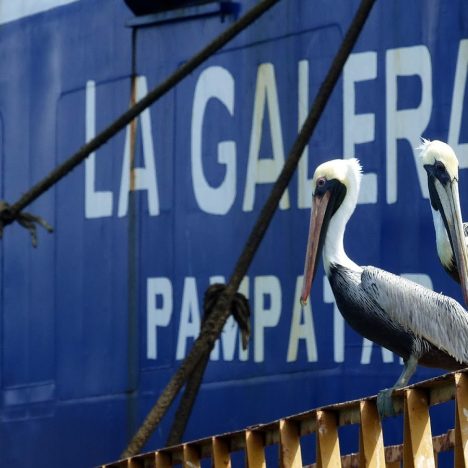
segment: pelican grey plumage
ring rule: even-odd
[[[406,385],[419,362],[423,366],[454,370],[466,367],[468,363],[468,315],[462,306],[455,300],[432,291],[408,280],[372,266],[359,266],[346,255],[343,245],[345,227],[356,206],[361,178],[361,167],[356,159],[328,161],[316,169],[313,179],[313,201],[301,299],[302,304],[306,302],[316,272],[319,256],[322,251],[324,267],[339,309],[346,321],[361,335],[381,345],[402,357],[404,361],[404,369],[394,386],[380,394],[379,411],[385,414],[392,414],[391,392],[396,388]]]
[[[458,186],[458,160],[452,148],[445,143],[437,140],[431,141],[423,139],[423,143],[419,148],[421,152],[421,161],[427,173],[429,193],[436,238],[437,251],[442,266],[452,277],[456,281],[460,283],[465,302],[468,306],[468,260],[466,248],[466,237],[468,233],[468,225],[462,223]]]

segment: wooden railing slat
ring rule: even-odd
[[[458,373],[455,375],[456,393],[455,426],[455,447],[454,451],[455,459],[455,466],[463,468],[468,468],[468,377],[464,374]]]
[[[217,437],[213,437],[212,442],[213,462],[214,468],[231,468],[231,462],[228,444],[225,440]]]
[[[200,454],[198,449],[194,446],[190,444],[184,444],[183,449],[184,468],[200,468],[201,464],[200,463]]]
[[[376,404],[374,401],[365,400],[360,402],[361,423],[360,424],[360,466],[372,468],[377,467],[385,467],[385,455],[382,428]]]
[[[172,466],[170,454],[158,451],[155,454],[156,468],[169,468]]]
[[[250,430],[246,430],[246,446],[247,454],[248,468],[265,468],[266,466],[264,447],[263,435],[259,432]]]
[[[425,391],[418,389],[409,389],[405,391],[404,430],[404,467],[416,467],[435,468],[435,464],[428,406],[428,399]]]
[[[298,424],[288,420],[281,420],[279,425],[280,433],[280,448],[281,464],[282,468],[302,468],[302,459],[300,443],[300,436]]]
[[[317,468],[332,468],[341,466],[341,461],[336,414],[332,412],[320,410],[317,413]]]

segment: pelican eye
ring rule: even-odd
[[[327,181],[328,180],[324,177],[319,177],[321,178],[317,179],[317,183],[316,184],[317,188],[321,188],[324,187]]]

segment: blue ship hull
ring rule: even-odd
[[[27,232],[16,224],[7,228],[1,243],[1,397],[0,466],[73,467],[91,466],[117,459],[198,335],[204,292],[210,283],[227,279],[360,2],[352,0],[326,1],[282,1],[140,116],[134,126],[120,133],[27,209],[47,219],[55,228],[53,235],[39,232],[39,248],[32,249]],[[365,26],[269,230],[241,287],[252,307],[252,335],[248,351],[242,351],[236,325],[230,319],[213,353],[184,438],[188,440],[271,420],[319,406],[369,395],[393,384],[401,370],[400,358],[358,337],[341,319],[322,268],[318,271],[309,306],[301,310],[299,299],[311,200],[310,181],[316,165],[333,157],[358,156],[365,171],[362,197],[345,236],[349,256],[359,264],[371,264],[411,278],[462,301],[460,289],[439,266],[425,177],[416,152],[420,136],[449,142],[460,157],[460,204],[468,207],[468,174],[468,117],[465,111],[468,59],[468,4],[463,1],[407,1],[377,2]],[[184,10],[177,16],[164,13],[137,20],[122,0],[45,1],[43,11],[0,12],[0,105],[1,197],[11,203],[232,23],[235,16],[216,14],[216,2]],[[163,445],[168,434],[174,407],[145,447],[148,451]],[[434,434],[453,425],[453,413],[433,416]],[[443,373],[420,368],[412,381]],[[239,1],[240,16],[257,2]],[[357,436],[349,435],[349,449],[357,450]]]

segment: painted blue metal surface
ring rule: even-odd
[[[26,232],[16,226],[8,227],[1,245],[1,384],[0,465],[86,467],[116,459],[190,346],[198,330],[203,294],[210,282],[228,277],[359,2],[296,1],[283,1],[143,114],[132,131],[123,131],[29,208],[55,225],[54,235],[40,234],[39,249],[32,249]],[[462,1],[378,1],[333,94],[303,161],[242,285],[253,307],[252,338],[248,352],[241,352],[235,326],[230,320],[213,354],[185,438],[191,439],[263,422],[317,406],[373,394],[394,382],[402,367],[397,357],[365,342],[342,322],[334,309],[331,293],[321,268],[312,291],[312,305],[301,311],[298,301],[310,207],[310,179],[317,164],[332,157],[358,155],[364,167],[363,198],[347,228],[345,244],[351,258],[360,264],[371,264],[412,277],[461,301],[460,291],[438,264],[424,173],[418,175],[417,147],[419,135],[450,142],[460,156],[461,207],[468,205],[464,181],[468,164],[468,129],[465,110],[468,55],[468,5]],[[235,20],[210,15],[139,28],[123,2],[107,0],[79,0],[53,9],[49,0],[43,12],[6,22],[0,29],[0,105],[1,197],[11,202],[127,108],[135,95],[139,98]],[[145,448],[161,447],[167,435],[173,409]],[[433,432],[453,425],[453,413],[436,414]],[[420,368],[414,380],[440,373]],[[357,435],[349,434],[347,445],[357,449]],[[242,0],[241,13],[256,3]]]

